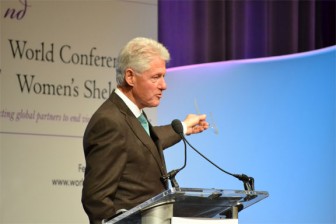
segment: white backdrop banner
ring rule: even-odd
[[[0,129],[1,193],[0,223],[84,223],[88,222],[80,201],[85,164],[82,147],[82,134],[91,115],[104,100],[108,98],[115,85],[115,59],[121,47],[132,38],[138,35],[157,39],[157,4],[153,1],[52,1],[10,0],[12,1],[1,1],[1,54],[0,77],[1,87]],[[149,115],[154,123],[156,122],[156,110],[151,110]]]

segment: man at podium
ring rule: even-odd
[[[143,109],[158,106],[162,97],[162,93],[167,87],[165,80],[166,64],[170,59],[169,51],[161,44],[151,39],[145,38],[135,38],[126,44],[118,56],[116,74],[117,87],[110,96],[96,111],[88,124],[84,134],[83,143],[86,166],[82,195],[82,203],[91,223],[102,223],[102,220],[112,217],[141,203],[160,193],[168,188],[168,183],[161,178],[167,173],[163,154],[163,150],[179,142],[182,138],[173,129],[171,125],[159,126],[153,126],[148,121]],[[206,115],[189,114],[182,123],[185,135],[200,133],[209,127],[206,121]]]

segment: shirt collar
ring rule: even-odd
[[[124,102],[127,106],[137,118],[141,115],[142,111],[120,90],[117,88],[116,87],[115,92]]]

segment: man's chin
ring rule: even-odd
[[[147,107],[151,108],[159,106],[160,102],[161,101],[157,101],[157,102],[149,104]]]

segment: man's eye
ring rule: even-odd
[[[157,80],[161,77],[159,76],[154,76],[153,75],[152,80]]]

